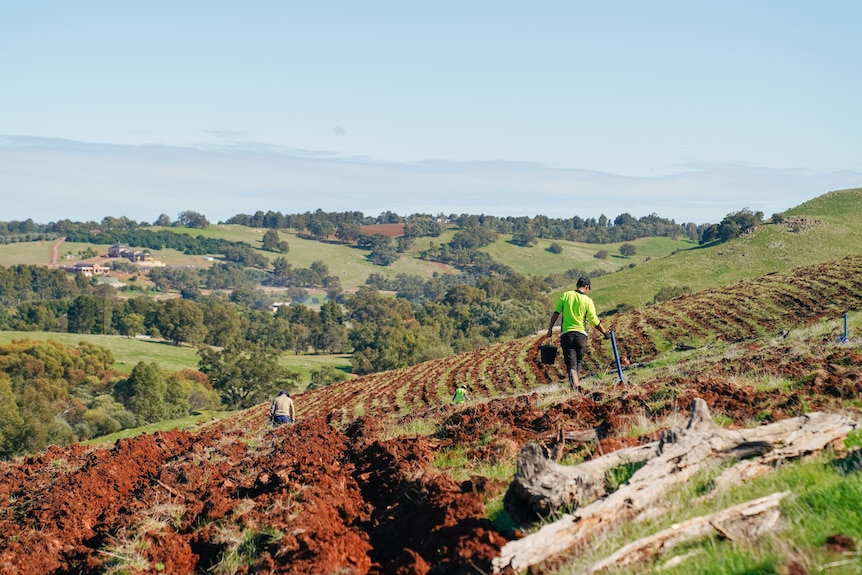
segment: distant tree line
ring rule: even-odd
[[[359,211],[338,212],[312,211],[288,215],[277,211],[258,211],[253,214],[237,214],[223,223],[276,230],[291,229],[321,239],[334,237],[347,243],[357,243],[362,235],[361,226],[397,223],[405,224],[405,237],[438,237],[448,224],[463,229],[483,229],[493,233],[511,235],[514,245],[528,246],[538,238],[598,244],[624,242],[646,237],[684,237],[703,243],[732,239],[763,220],[763,212],[753,212],[747,208],[728,215],[719,224],[690,222],[682,225],[653,213],[638,219],[625,212],[611,219],[605,216],[583,218],[577,215],[565,218],[516,216],[500,217],[490,215],[456,214],[426,214],[416,213],[403,217],[387,210],[374,218]],[[7,241],[13,237],[54,237],[73,234],[77,241],[94,241],[80,238],[87,235],[134,230],[151,225],[143,222],[136,222],[125,217],[104,217],[101,222],[73,222],[68,219],[39,225],[32,220],[0,222],[0,237]],[[204,215],[193,211],[183,211],[174,222],[164,213],[152,225],[162,227],[206,228],[210,223]],[[143,240],[129,240],[122,243],[156,249],[158,244],[149,245]],[[117,235],[108,240],[92,243],[113,243]]]
[[[178,216],[176,221],[172,221],[166,214],[161,214],[157,220],[151,224],[144,222],[136,222],[124,216],[119,218],[109,216],[105,217],[99,222],[92,221],[80,222],[65,219],[45,224],[36,223],[31,218],[21,221],[14,221],[0,222],[0,236],[27,234],[50,234],[56,236],[66,235],[74,231],[87,230],[98,233],[114,230],[132,230],[149,226],[168,227],[205,228],[210,224],[207,218],[202,214],[192,211],[183,211]]]
[[[326,212],[319,210],[300,214],[283,214],[271,211],[266,212],[258,211],[253,215],[239,214],[224,222],[271,229],[290,228],[322,238],[337,234],[338,230],[354,230],[360,226],[385,223],[403,223],[407,226],[405,233],[414,237],[439,236],[446,225],[451,224],[463,229],[478,229],[497,234],[513,235],[513,244],[528,245],[536,238],[557,239],[588,243],[610,243],[635,240],[644,237],[663,236],[676,238],[685,237],[697,242],[699,233],[709,224],[699,226],[693,223],[682,225],[653,214],[637,219],[625,212],[612,220],[603,215],[598,218],[584,218],[577,216],[566,218],[551,218],[544,216],[499,217],[490,215],[452,214],[448,215],[414,214],[403,217],[388,211],[376,217],[367,217],[361,212]]]
[[[62,233],[68,241],[104,245],[111,245],[119,243],[151,250],[173,249],[189,255],[220,254],[225,254],[231,250],[239,249],[244,245],[249,249],[253,249],[249,245],[217,238],[212,238],[199,235],[193,238],[190,234],[177,233],[163,230],[159,231],[148,229],[114,229],[94,232],[94,230],[84,229],[78,227],[68,229]]]

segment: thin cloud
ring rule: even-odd
[[[727,214],[747,207],[771,216],[829,191],[862,186],[862,174],[854,172],[817,173],[736,165],[703,166],[674,175],[651,178],[636,178],[585,170],[560,169],[524,162],[446,162],[392,163],[299,150],[289,151],[246,143],[211,150],[163,146],[128,146],[0,136],[0,188],[10,201],[5,202],[3,220],[30,219],[42,223],[66,219],[95,222],[106,216],[125,216],[137,221],[152,222],[163,212],[171,216],[190,209],[204,214],[212,221],[222,221],[240,213],[270,210],[293,214],[308,211],[359,211],[372,216],[388,211],[407,216],[414,213],[483,214],[500,216],[615,217],[625,212],[639,218],[653,213],[680,222],[710,223],[719,221]]]

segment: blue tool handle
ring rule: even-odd
[[[616,342],[615,333],[613,330],[609,330],[613,351],[620,384],[624,381],[620,359]]]

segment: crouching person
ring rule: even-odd
[[[294,403],[289,394],[286,390],[281,390],[276,398],[272,401],[269,412],[270,418],[270,422],[275,425],[290,423],[294,422],[296,418]]]

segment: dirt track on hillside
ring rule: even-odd
[[[49,256],[49,264],[51,267],[55,267],[59,265],[59,251],[61,244],[65,241],[66,237],[63,237],[58,239],[52,244]]]

